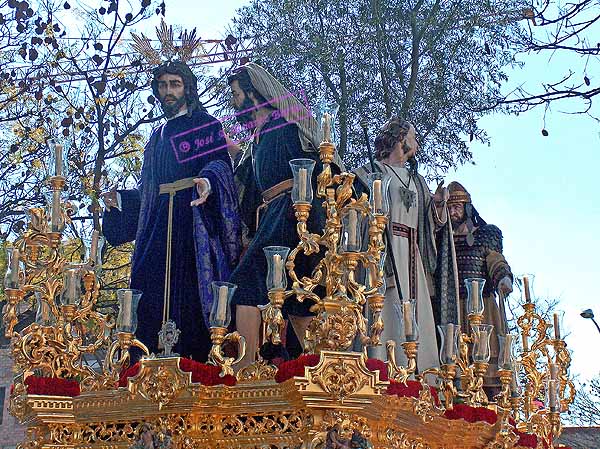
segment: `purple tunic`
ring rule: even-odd
[[[182,116],[171,120],[154,131],[145,151],[139,189],[121,191],[123,213],[114,209],[104,215],[103,226],[107,240],[114,246],[136,239],[132,263],[131,288],[141,289],[143,294],[138,311],[139,324],[136,334],[152,351],[157,352],[157,334],[162,324],[169,194],[159,195],[159,185],[191,177],[204,177],[209,179],[213,191],[204,205],[192,208],[189,203],[197,196],[195,188],[180,190],[174,197],[172,247],[170,318],[174,320],[182,333],[175,351],[184,356],[204,362],[211,347],[207,324],[212,302],[210,283],[214,280],[227,280],[238,261],[240,253],[240,223],[237,204],[237,197],[230,160],[219,122],[205,112],[196,111],[190,116]],[[191,135],[193,140],[200,139],[208,143],[185,153],[185,157],[178,151],[177,136],[197,128]]]

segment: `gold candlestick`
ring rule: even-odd
[[[227,333],[227,328],[223,327],[211,327],[210,329],[212,345],[208,358],[208,363],[221,367],[221,371],[220,376],[233,375],[234,373],[232,366],[240,362],[246,354],[246,342],[244,337],[237,332]],[[229,340],[237,344],[238,348],[238,358],[226,357],[222,351],[222,346],[224,342]]]
[[[18,323],[18,319],[17,308],[20,302],[23,300],[25,293],[22,289],[16,289],[8,288],[4,290],[7,301],[6,308],[3,315],[3,322],[5,329],[5,338],[11,338],[14,330],[14,326]]]
[[[498,372],[501,384],[501,391],[497,394],[495,398],[499,407],[506,409],[511,409],[511,385],[513,374],[512,370],[500,369]]]
[[[407,366],[405,367],[397,365],[395,357],[395,343],[392,339],[386,342],[388,374],[390,378],[402,383],[406,383],[410,376],[415,373],[417,367],[418,341],[408,341],[401,344],[407,359]]]

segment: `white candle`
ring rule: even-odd
[[[218,289],[218,303],[216,316],[216,320],[222,322],[226,321],[226,315],[228,295],[228,286],[220,286]]]
[[[281,255],[277,254],[273,254],[273,282],[274,288],[281,288],[282,284],[283,277],[283,263]]]
[[[549,396],[549,405],[550,409],[555,410],[557,406],[557,385],[558,387],[557,381],[551,380],[548,382]]]
[[[559,364],[555,363],[551,363],[550,365],[549,363],[550,379],[553,380],[558,380],[559,371],[560,367]]]
[[[76,302],[77,298],[77,287],[76,283],[77,279],[77,272],[75,269],[67,270],[68,288],[66,293],[70,303]]]
[[[523,350],[524,352],[528,352],[529,350],[528,342],[528,338],[527,335],[523,334]]]
[[[348,246],[353,246],[354,248],[357,244],[357,224],[358,218],[356,209],[350,209],[348,213]]]
[[[503,360],[505,365],[507,365],[512,364],[511,355],[512,340],[512,336],[510,335],[506,335],[504,340],[503,355]]]
[[[512,371],[511,382],[510,389],[511,387],[511,393],[516,394],[518,393],[518,388],[517,373],[516,371]]]
[[[382,207],[382,187],[381,180],[374,180],[373,183],[373,195],[375,212],[381,211]]]
[[[412,303],[409,301],[403,301],[403,314],[404,330],[405,336],[407,340],[412,337],[414,333],[413,329],[412,314]]]
[[[57,144],[54,149],[55,151],[55,176],[61,176],[62,174],[62,165],[63,161],[62,160],[63,146],[59,144]]]
[[[489,334],[487,330],[483,329],[482,328],[479,332],[479,339],[478,356],[483,359],[486,355],[487,343]]]
[[[526,303],[530,303],[531,302],[530,293],[529,281],[528,276],[523,276],[523,285]]]
[[[19,268],[20,254],[19,250],[13,247],[11,255],[10,274],[10,280],[13,285],[17,285],[18,283]]]
[[[300,168],[298,171],[298,200],[301,201],[306,201],[307,195],[307,169],[305,168]]]
[[[558,313],[554,313],[553,317],[554,323],[554,335],[556,340],[558,340],[561,338],[560,331],[559,322],[559,318]]]
[[[52,203],[51,218],[51,222],[52,232],[59,232],[60,214],[60,190],[53,190]]]
[[[324,141],[329,142],[331,142],[331,115],[328,113],[324,113],[323,116],[322,121],[323,137]]]
[[[471,280],[471,294],[472,312],[475,313],[479,313],[479,283],[477,280],[473,280],[472,282]]]
[[[97,257],[97,252],[98,248],[99,236],[100,235],[98,230],[94,230],[92,234],[91,244],[90,249],[90,261],[95,264]]]
[[[124,327],[130,327],[132,324],[132,290],[125,290],[123,295],[122,312],[122,323]]]
[[[446,341],[446,363],[451,363],[452,358],[454,355],[454,324],[450,323],[451,324],[447,324]]]

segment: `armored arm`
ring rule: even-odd
[[[480,230],[483,245],[485,249],[485,253],[488,276],[491,281],[494,291],[497,291],[500,281],[506,277],[513,281],[513,275],[510,266],[502,253],[502,234],[499,228],[493,225],[484,225]]]

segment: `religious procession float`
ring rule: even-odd
[[[214,282],[210,329],[212,347],[206,364],[171,354],[178,332],[165,321],[161,335],[163,354],[154,356],[136,336],[138,291],[119,290],[119,312],[116,318],[98,311],[98,234],[94,236],[88,261],[74,265],[63,258],[61,236],[70,211],[60,195],[64,185],[60,145],[55,148],[55,172],[47,185],[54,198],[48,208],[31,208],[27,230],[14,242],[5,281],[6,305],[3,316],[6,335],[11,338],[15,375],[9,410],[28,429],[21,449],[82,448],[262,448],[356,448],[467,449],[552,448],[561,432],[561,415],[567,412],[576,392],[568,376],[570,356],[556,323],[550,324],[540,315],[530,295],[527,277],[521,281],[524,299],[517,323],[519,332],[504,337],[497,368],[501,386],[490,398],[483,387],[490,356],[490,325],[483,323],[483,281],[467,279],[468,326],[440,325],[439,367],[418,370],[419,335],[414,302],[404,299],[400,306],[405,339],[400,348],[391,342],[387,343],[387,360],[369,359],[367,348],[381,344],[385,283],[382,260],[389,207],[385,178],[370,176],[370,194],[353,195],[354,174],[332,170],[335,148],[326,134],[319,150],[322,167],[314,190],[325,211],[326,223],[322,235],[309,232],[307,224],[312,208],[314,160],[292,160],[293,183],[292,196],[299,240],[295,248],[272,247],[266,253],[269,271],[266,279],[269,301],[262,309],[263,341],[277,344],[281,341],[284,323],[282,308],[289,299],[310,303],[314,316],[306,333],[304,355],[275,365],[261,358],[240,370],[235,366],[245,353],[245,339],[236,332],[230,332],[232,284]],[[18,326],[18,311],[23,301],[37,301],[36,321],[26,327]],[[297,257],[314,254],[321,256],[311,277],[296,274]],[[138,363],[130,363],[130,351],[134,346],[146,354]],[[397,363],[400,350],[406,363]],[[101,359],[88,357],[93,354],[104,354]]]

